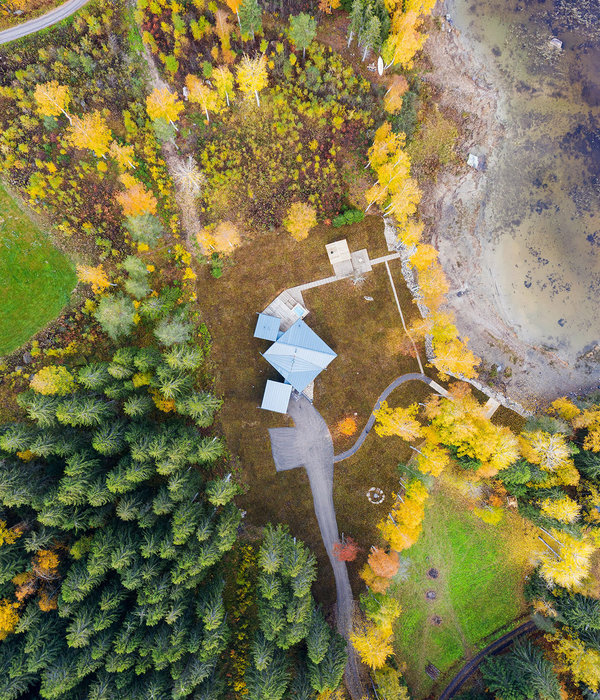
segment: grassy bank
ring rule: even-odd
[[[453,673],[447,673],[461,658],[469,658],[501,628],[507,628],[526,611],[521,585],[528,569],[527,558],[514,544],[523,523],[518,516],[508,513],[498,526],[487,525],[470,513],[464,500],[454,489],[438,485],[428,502],[422,535],[417,543],[405,553],[410,560],[409,576],[404,582],[394,584],[391,590],[401,603],[403,610],[395,631],[397,656],[407,664],[406,677],[415,698],[424,698],[431,690],[433,682],[424,670],[430,662],[441,671],[440,689]],[[437,570],[438,578],[431,578],[427,573],[433,568]],[[427,591],[434,591],[436,598],[430,601],[426,596]]]
[[[70,293],[76,283],[74,267],[71,261],[53,246],[50,240],[19,208],[4,188],[0,187],[0,356],[7,354],[24,343],[37,331],[56,316],[68,301]]]

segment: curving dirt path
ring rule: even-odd
[[[449,700],[454,697],[463,684],[476,669],[486,656],[496,653],[503,650],[511,644],[517,638],[537,629],[536,624],[531,620],[529,620],[519,626],[493,642],[466,663],[451,681],[439,697],[439,700]]]
[[[24,37],[50,27],[54,25],[73,14],[90,2],[90,0],[69,0],[56,8],[41,16],[28,21],[16,26],[0,32],[0,44],[7,43]]]
[[[353,446],[347,450],[339,454],[334,456],[334,462],[338,462],[348,458],[355,454],[359,449],[375,423],[375,417],[374,412],[380,408],[382,402],[387,399],[390,393],[399,386],[409,381],[421,381],[429,385],[438,385],[431,379],[424,374],[416,373],[409,373],[399,377],[389,384],[380,395],[366,424]]]

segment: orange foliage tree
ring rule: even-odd
[[[350,562],[355,560],[358,553],[361,549],[357,542],[351,537],[342,537],[342,541],[334,543],[333,548],[333,556],[340,561]]]
[[[156,214],[157,202],[153,194],[140,183],[136,183],[123,192],[117,194],[117,200],[122,206],[125,217],[132,217],[147,213],[152,214]]]

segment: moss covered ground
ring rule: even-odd
[[[37,331],[56,316],[69,300],[70,294],[76,283],[74,264],[65,255],[55,248],[50,240],[21,210],[5,189],[0,184],[0,356],[5,355],[22,345]]]

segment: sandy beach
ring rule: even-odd
[[[440,258],[450,283],[448,303],[456,315],[459,332],[470,339],[471,349],[486,360],[481,375],[509,397],[526,407],[569,393],[585,392],[598,386],[600,351],[598,326],[580,311],[596,299],[592,285],[578,288],[576,282],[590,270],[564,269],[564,243],[578,257],[582,256],[575,243],[549,236],[536,260],[528,261],[532,246],[527,236],[540,236],[538,219],[528,220],[522,199],[524,186],[517,174],[506,170],[506,149],[514,142],[518,128],[502,86],[504,77],[471,35],[456,28],[458,8],[453,0],[435,9],[442,19],[442,29],[431,33],[425,49],[433,68],[424,78],[439,88],[441,107],[448,106],[463,116],[463,137],[456,150],[465,164],[457,172],[443,171],[436,182],[426,185],[421,210],[431,242],[440,250]],[[466,158],[472,151],[486,164],[482,171],[467,167]],[[556,219],[566,213],[547,212]],[[532,158],[544,159],[532,148]],[[549,290],[547,279],[556,287]],[[576,281],[564,282],[569,276]]]

